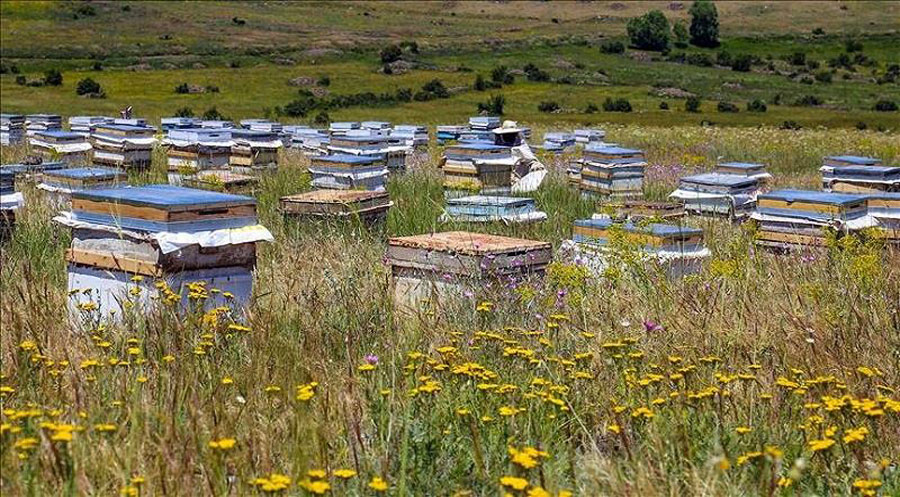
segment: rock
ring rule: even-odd
[[[313,86],[315,83],[315,79],[311,77],[300,76],[289,80],[288,83],[291,86],[303,87],[306,86]]]
[[[685,99],[687,98],[696,96],[695,94],[686,90],[678,88],[668,87],[666,88],[660,88],[656,89],[656,95],[660,97],[671,98],[681,98]]]

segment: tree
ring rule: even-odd
[[[747,103],[747,111],[752,112],[767,112],[767,106],[765,102],[759,99],[755,99],[752,101]]]
[[[657,51],[662,51],[668,49],[670,38],[670,26],[668,21],[662,12],[658,10],[653,10],[642,16],[630,19],[627,24],[627,32],[632,44],[636,47],[641,49]]]
[[[49,69],[45,74],[44,80],[44,84],[48,86],[60,86],[63,81],[62,75],[59,70],[55,69]]]
[[[688,30],[685,25],[684,22],[680,20],[674,24],[673,29],[674,42],[674,46],[678,48],[686,48],[688,45],[689,37]]]
[[[76,92],[79,95],[98,95],[102,94],[102,89],[99,83],[90,78],[86,78],[81,80],[77,83]]]
[[[503,115],[505,103],[505,97],[499,94],[497,95],[493,95],[485,102],[478,103],[478,113],[485,113],[488,115],[499,116]]]
[[[402,51],[400,47],[392,44],[384,48],[380,51],[380,57],[383,64],[389,64],[396,61],[400,59],[402,55]]]
[[[478,74],[475,79],[474,85],[473,86],[476,91],[484,91],[487,87],[486,83],[482,75]]]
[[[688,112],[696,113],[700,111],[700,107],[701,101],[698,97],[694,96],[686,98],[685,105],[685,110]]]
[[[494,68],[491,73],[491,78],[493,82],[500,84],[512,84],[514,81],[514,76],[510,74],[507,67],[502,65]]]
[[[714,3],[708,0],[696,0],[690,8],[691,22],[690,27],[691,43],[697,46],[710,48],[719,46],[719,27],[717,11]]]

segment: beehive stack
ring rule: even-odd
[[[429,139],[428,131],[426,126],[416,125],[398,125],[390,130],[389,135],[392,143],[396,145],[405,146],[415,148],[427,146]]]
[[[77,191],[107,188],[125,184],[127,180],[125,173],[116,168],[94,167],[80,167],[76,168],[57,169],[43,172],[41,182],[37,187],[46,192],[52,205],[58,208],[67,208],[72,194]]]
[[[598,146],[590,143],[583,151],[581,169],[578,174],[579,187],[583,195],[590,196],[598,196],[604,198],[634,198],[643,196],[643,181],[646,162],[642,151],[617,147]],[[574,177],[570,171],[570,180]]]
[[[330,143],[331,138],[328,130],[324,130],[308,128],[306,129],[299,129],[295,131],[292,139],[292,143],[295,148],[299,148],[306,156],[315,156],[322,155],[327,153],[327,147]]]
[[[563,153],[575,145],[576,141],[574,135],[568,133],[553,132],[549,133],[545,133],[542,147],[545,151],[553,153]]]
[[[62,118],[60,115],[50,114],[32,114],[25,116],[26,135],[30,137],[39,132],[50,131],[62,131]]]
[[[586,145],[591,143],[602,144],[605,138],[605,131],[601,129],[576,129],[573,134],[576,143],[583,145]]]
[[[537,210],[534,199],[522,197],[514,197],[475,195],[448,199],[445,212],[441,221],[448,221],[482,223],[489,222],[524,223],[541,221],[547,218],[546,213]]]
[[[624,254],[629,254],[623,259],[630,260],[635,253],[642,262],[660,265],[670,277],[678,277],[700,271],[703,262],[711,253],[705,248],[701,229],[669,224],[636,224],[629,222],[619,224],[608,218],[594,218],[575,221],[572,241],[567,248],[574,250],[576,262],[582,263],[597,275],[602,275],[610,265]]]
[[[220,120],[203,120],[198,123],[199,127],[203,128],[212,129],[233,129],[236,127],[232,121]]]
[[[477,131],[490,131],[501,126],[500,117],[490,116],[476,116],[469,118],[469,129]]]
[[[313,157],[308,171],[313,175],[312,183],[314,187],[328,189],[357,190],[384,191],[388,170],[383,158],[363,155],[333,154]]]
[[[460,295],[464,289],[500,279],[541,277],[552,256],[550,243],[483,234],[456,231],[390,238],[387,257],[391,266],[396,308],[402,312],[417,312],[424,300],[440,306],[441,300],[452,295]]]
[[[796,190],[780,190],[758,195],[756,211],[750,216],[758,222],[757,245],[779,249],[788,249],[806,246],[825,246],[829,230],[834,230],[837,236],[878,224],[867,212],[866,197],[862,195]]]
[[[440,125],[436,127],[436,140],[441,144],[451,141],[456,141],[460,139],[461,135],[469,129],[465,126],[451,125]]]
[[[358,122],[331,122],[329,129],[329,135],[333,137],[336,136],[341,136],[347,134],[348,131],[354,130],[358,130],[361,128],[361,124]]]
[[[0,241],[8,239],[14,229],[16,218],[16,211],[24,205],[24,198],[21,192],[16,191],[15,183],[16,179],[16,173],[13,169],[4,167],[0,171]]]
[[[231,130],[192,128],[187,129],[171,129],[163,141],[167,149],[167,162],[170,182],[178,184],[184,174],[192,174],[202,170],[227,167],[229,161],[233,144],[231,137]]]
[[[161,129],[167,132],[173,129],[187,129],[197,127],[199,126],[200,120],[198,119],[186,117],[170,117],[161,119]]]
[[[370,132],[368,134],[386,136],[390,135],[391,129],[391,123],[383,121],[364,121],[359,124],[361,124],[360,129]]]
[[[753,178],[728,174],[710,173],[687,176],[680,179],[678,188],[668,196],[683,203],[686,211],[699,215],[726,216],[733,219],[743,218],[750,215],[755,207],[756,196],[759,191],[759,182]]]
[[[25,131],[25,116],[14,114],[0,114],[0,145],[6,146],[15,145],[24,142],[26,134]]]
[[[244,174],[252,174],[264,171],[272,171],[277,169],[278,163],[278,153],[282,146],[280,135],[274,131],[268,131],[233,129],[231,133],[232,144],[229,165],[233,171]]]
[[[393,204],[389,199],[387,192],[348,190],[328,190],[325,189],[282,197],[280,201],[281,212],[287,217],[292,217],[307,220],[331,220],[342,221],[352,219],[357,219],[364,224],[373,225],[385,220],[390,208]]]
[[[385,163],[391,172],[405,170],[407,153],[411,150],[411,146],[392,144],[392,139],[385,135],[365,133],[366,134],[348,134],[340,136],[332,136],[326,148],[330,154],[340,154],[376,157]]]
[[[258,224],[254,198],[165,185],[81,191],[72,193],[72,211],[60,213],[54,220],[72,229],[72,244],[66,255],[69,266],[69,290],[74,296],[70,303],[74,312],[87,302],[92,302],[105,317],[121,311],[125,301],[149,303],[152,295],[187,302],[188,296],[183,290],[188,284],[206,281],[205,291],[195,289],[191,293],[201,293],[214,305],[247,304],[252,290],[252,270],[256,262],[256,243],[273,239],[268,231]],[[154,279],[163,279],[178,297],[154,284]]]
[[[133,168],[142,169],[149,167],[151,163],[153,146],[157,141],[155,137],[156,129],[151,127],[116,124],[101,124],[94,127],[91,136],[91,143],[94,149],[93,160],[95,164],[127,169]]]
[[[92,147],[86,138],[80,134],[67,131],[56,130],[54,131],[39,131],[34,133],[29,140],[33,150],[47,160],[61,161],[70,164],[90,164]]]
[[[482,143],[461,143],[445,148],[444,157],[443,172],[445,189],[489,193],[505,193],[509,191],[512,181],[512,168],[516,164],[509,147]]]
[[[866,194],[867,214],[876,220],[877,224],[875,232],[889,243],[893,245],[900,245],[900,192],[876,192],[878,193]]]
[[[719,163],[715,168],[714,172],[721,174],[727,174],[745,177],[755,179],[762,185],[769,181],[773,176],[767,172],[765,164],[740,162],[727,162],[725,163]]]
[[[846,193],[873,193],[895,191],[900,190],[900,167],[884,166],[880,160],[876,158],[846,155],[848,156],[833,156],[825,157],[821,168],[824,190]]]
[[[95,126],[102,124],[111,124],[115,120],[111,117],[99,116],[73,116],[68,119],[70,131],[81,134],[86,137],[90,137]]]

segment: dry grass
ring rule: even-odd
[[[50,210],[30,188],[23,221],[2,254],[2,424],[0,489],[4,495],[115,494],[121,491],[144,495],[241,495],[263,492],[264,478],[275,472],[291,479],[284,493],[299,496],[328,485],[334,495],[372,495],[372,478],[384,478],[391,495],[542,495],[539,489],[583,495],[763,495],[852,494],[862,482],[878,482],[880,496],[900,492],[896,465],[900,443],[900,357],[898,255],[875,246],[845,242],[823,252],[776,256],[754,250],[750,230],[718,221],[691,219],[690,224],[704,227],[713,258],[702,273],[675,282],[626,255],[604,279],[587,278],[576,266],[555,263],[546,278],[475,288],[473,294],[412,317],[395,315],[390,304],[389,270],[382,261],[385,236],[438,229],[440,187],[429,158],[423,156],[406,176],[392,179],[391,193],[396,205],[384,230],[371,232],[356,226],[303,226],[282,221],[273,207],[278,196],[307,188],[301,159],[289,156],[277,176],[264,182],[259,196],[261,217],[277,238],[261,251],[247,329],[230,327],[229,314],[177,314],[165,305],[107,328],[78,329],[65,325],[65,277],[61,253],[69,238],[49,223]],[[814,159],[824,153],[851,151],[897,158],[896,136],[871,133],[809,131],[609,128],[611,139],[646,148],[659,174],[649,189],[657,199],[668,187],[675,163],[703,169],[719,157],[768,160],[780,184],[815,184]],[[479,229],[557,242],[568,236],[572,220],[593,210],[565,187],[558,163],[537,200],[551,218],[540,228],[488,226]],[[502,477],[523,478],[526,491],[501,486]],[[868,430],[860,442],[846,437],[862,426]],[[358,472],[346,480],[333,474],[340,467]],[[829,409],[827,396],[844,399],[845,406]]]

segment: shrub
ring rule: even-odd
[[[557,112],[561,109],[558,103],[554,101],[543,101],[538,104],[538,111],[546,113],[552,113]]]
[[[45,74],[43,81],[45,85],[50,86],[60,86],[63,81],[63,77],[60,71],[56,69],[49,69]]]
[[[625,49],[625,45],[621,41],[615,40],[608,40],[601,43],[600,47],[601,53],[612,54],[619,54],[624,53]]]
[[[801,66],[806,65],[807,61],[805,52],[793,52],[788,58],[788,62],[793,65],[797,66]]]
[[[863,44],[860,40],[854,39],[848,39],[845,43],[845,48],[847,53],[857,52],[861,52],[863,49]]]
[[[185,81],[174,88],[174,92],[177,94],[185,94],[189,93],[189,86]]]
[[[514,76],[510,74],[507,67],[502,65],[494,68],[491,73],[491,80],[496,83],[501,84],[512,84],[514,81]]]
[[[685,26],[684,22],[680,20],[673,25],[673,30],[674,46],[678,48],[686,48],[688,45],[689,36],[687,28]]]
[[[482,75],[478,74],[475,79],[475,81],[473,85],[474,90],[479,91],[483,91],[487,89],[486,83]]]
[[[547,72],[543,71],[534,64],[530,63],[523,67],[526,77],[529,81],[544,82],[549,81],[550,76]]]
[[[607,97],[603,103],[603,110],[607,112],[632,112],[632,107],[630,103],[627,99],[621,98],[614,99]]]
[[[426,101],[435,99],[446,98],[450,96],[448,90],[439,79],[433,79],[422,86],[422,89],[414,95],[413,99],[417,101]]]
[[[591,103],[585,107],[584,112],[584,113],[591,114],[595,113],[599,111],[599,109],[595,104]]]
[[[723,50],[717,53],[716,63],[721,66],[731,66],[733,62],[733,58],[729,52]]]
[[[670,29],[669,22],[661,11],[657,10],[652,10],[642,16],[630,19],[626,26],[628,35],[633,45],[638,48],[648,50],[661,51],[668,48],[670,39]]]
[[[233,17],[232,20],[233,25],[242,26],[246,25],[246,20],[237,17]]]
[[[318,79],[316,83],[317,85],[322,87],[326,87],[330,86],[330,77],[326,75],[321,75]]]
[[[825,32],[823,28],[819,27],[815,28],[810,32],[815,36],[821,36],[825,35]]]
[[[685,111],[689,112],[696,113],[700,111],[701,100],[695,96],[691,96],[686,99],[685,104]]]
[[[817,106],[822,104],[822,100],[818,97],[814,95],[805,95],[795,100],[794,105],[797,106]]]
[[[807,61],[806,65],[808,69],[813,70],[818,69],[820,66],[820,62],[817,60],[807,60]]]
[[[874,111],[885,112],[893,112],[898,110],[898,106],[896,102],[890,100],[884,99],[880,99],[882,100],[877,101],[874,107]]]
[[[300,98],[292,101],[285,105],[283,109],[284,114],[291,117],[304,117],[311,111],[314,106],[314,101],[309,98]]]
[[[692,44],[702,47],[715,47],[719,45],[718,37],[719,31],[719,26],[717,14],[717,10],[713,2],[705,0],[699,0],[694,2],[689,11],[691,18],[690,32]]]
[[[735,57],[732,61],[731,67],[733,71],[744,72],[749,72],[751,69],[753,61],[753,56],[746,54],[742,54]]]
[[[219,93],[220,91],[219,87],[215,85],[208,85],[205,87],[205,91],[211,93]]]
[[[868,127],[866,123],[862,121],[860,121],[856,123],[855,128],[858,130],[866,130]]]
[[[205,111],[202,115],[202,119],[207,120],[222,120],[226,121],[230,119],[229,118],[220,113],[215,106],[213,106]]]
[[[17,75],[15,79],[15,83],[18,85],[22,86],[26,85],[27,81],[27,78],[23,75]]]
[[[815,74],[815,80],[824,83],[831,83],[832,81],[833,73],[830,71],[820,71]]]
[[[331,123],[331,119],[327,112],[321,110],[315,117],[313,122],[317,125],[327,125]]]
[[[721,113],[735,113],[739,112],[738,106],[730,102],[724,101],[720,101],[717,105],[717,111]]]
[[[101,71],[103,70],[103,66],[101,62],[99,61],[95,61],[92,66],[92,70],[97,71]]]
[[[786,120],[781,124],[780,128],[786,130],[796,130],[803,129],[801,125],[795,121],[791,120]]]
[[[418,45],[416,41],[403,41],[399,44],[399,48],[400,48],[414,54],[419,54],[419,49]]]
[[[836,68],[844,68],[848,70],[853,70],[853,62],[848,53],[840,53],[837,57],[833,58],[828,61],[829,66]]]
[[[492,95],[486,102],[478,103],[477,109],[479,113],[483,112],[489,115],[499,116],[503,115],[505,103],[505,97],[500,94]]]
[[[665,101],[661,101],[659,104],[659,109],[662,110],[668,110],[669,108],[669,106],[667,102]]]
[[[103,91],[99,83],[90,78],[86,78],[81,80],[77,83],[76,90],[77,95],[94,95],[99,96],[103,94]]]
[[[712,58],[708,54],[702,53],[692,53],[687,55],[686,60],[688,64],[704,67],[710,67],[714,65]]]
[[[194,114],[191,108],[187,107],[182,107],[175,111],[174,116],[175,117],[194,117]]]
[[[767,107],[766,103],[762,100],[758,99],[755,99],[747,103],[747,112],[767,112]]]
[[[385,64],[389,64],[398,60],[402,57],[402,51],[400,47],[396,45],[392,44],[385,47],[380,51],[380,56],[381,62]]]

